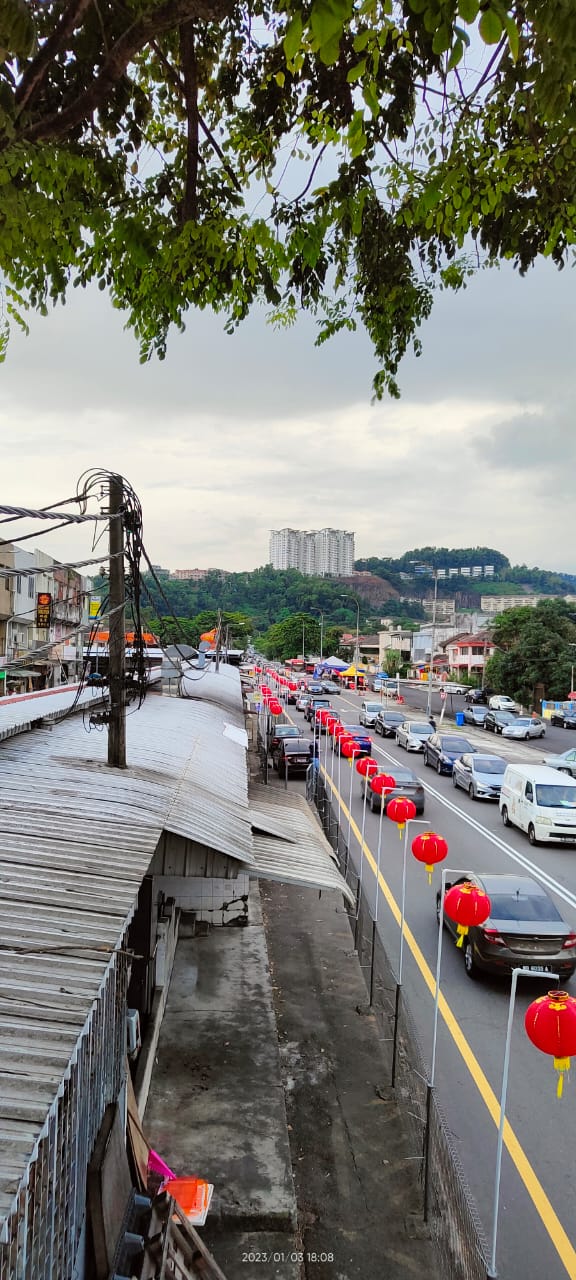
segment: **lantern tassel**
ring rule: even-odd
[[[425,869],[428,874],[428,882],[430,886],[432,883],[433,868],[433,864],[425,864]]]
[[[570,1057],[563,1057],[561,1058],[554,1058],[554,1067],[558,1073],[557,1094],[557,1098],[561,1099],[563,1094],[564,1074],[570,1070]]]
[[[457,927],[458,937],[456,945],[459,949],[463,947],[464,936],[468,933],[468,926],[459,924]]]
[[[399,837],[401,840],[404,831],[405,825],[406,824],[400,824],[399,822],[398,827]]]

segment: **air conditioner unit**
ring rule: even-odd
[[[141,1046],[141,1033],[139,1011],[135,1009],[127,1009],[127,1049],[128,1055],[131,1059],[136,1056],[140,1050]]]

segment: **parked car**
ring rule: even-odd
[[[375,733],[385,737],[395,737],[397,728],[404,722],[404,716],[402,712],[380,709],[374,724]]]
[[[493,692],[493,690],[487,687],[482,687],[484,688],[469,689],[466,694],[466,702],[468,705],[479,704],[487,705],[489,699]]]
[[[479,704],[473,704],[465,707],[463,714],[465,723],[478,726],[483,727],[487,712],[487,708]]]
[[[422,722],[416,721],[403,720],[396,730],[396,741],[398,745],[403,747],[408,751],[415,751],[419,752],[423,751],[425,741],[431,736],[434,731],[433,725],[426,721]]]
[[[360,723],[365,726],[374,726],[377,718],[382,708],[381,703],[374,701],[362,700],[359,716]]]
[[[484,798],[489,799],[499,799],[502,781],[508,762],[496,755],[486,755],[466,753],[454,761],[452,775],[452,780],[454,787],[460,787],[468,792],[471,798],[476,799]]]
[[[447,693],[456,694],[466,694],[470,686],[454,681],[441,682],[439,688]]]
[[[287,689],[286,699],[288,705],[296,705],[298,698],[298,693],[297,689]]]
[[[304,714],[306,719],[310,722],[314,720],[316,711],[323,709],[330,709],[331,705],[329,698],[325,696],[310,695],[308,701]]]
[[[576,780],[572,777],[559,777],[558,771],[545,765],[530,764],[509,764],[503,779],[499,804],[501,816],[504,826],[514,825],[525,831],[532,846],[543,842],[547,844],[551,841],[576,843]]]
[[[450,734],[438,732],[433,734],[425,741],[423,749],[425,766],[435,767],[438,774],[451,774],[453,766],[455,760],[465,753],[475,754],[476,750],[467,739],[454,733]]]
[[[329,695],[336,694],[340,694],[341,690],[340,686],[333,681],[327,680],[322,683],[322,689],[324,693]]]
[[[312,696],[321,696],[324,691],[322,682],[318,681],[313,681],[308,684],[308,693]]]
[[[552,726],[570,729],[576,729],[576,709],[563,709],[552,712],[550,718],[550,722]]]
[[[557,975],[564,980],[571,978],[576,968],[576,933],[561,915],[555,903],[540,883],[529,876],[489,873],[484,875],[470,874],[459,878],[453,883],[471,882],[486,892],[491,904],[490,915],[482,925],[470,927],[464,938],[463,955],[466,972],[472,980],[482,972],[508,976],[514,967],[525,967],[536,973]],[[444,913],[443,925],[456,938],[457,924]],[[440,911],[441,895],[437,893],[437,917]],[[446,889],[453,886],[447,882]]]
[[[337,713],[334,713],[333,709],[330,703],[325,708],[324,706],[316,707],[311,721],[311,725],[315,726],[320,734],[325,734],[327,731],[326,723],[322,720],[321,715],[322,711],[328,710],[338,718]]]
[[[551,755],[544,757],[543,763],[548,766],[554,768],[560,772],[568,774],[576,778],[576,749],[571,748],[564,752],[556,755]]]
[[[298,726],[287,723],[275,724],[273,730],[272,735],[269,741],[269,752],[273,755],[274,751],[279,745],[284,738],[296,737],[300,737],[300,730]]]
[[[296,710],[301,712],[305,712],[307,706],[309,701],[310,695],[305,692],[301,692],[298,696],[296,700],[295,706]]]
[[[509,711],[513,711],[517,710],[517,705],[513,699],[506,695],[494,695],[489,698],[489,708],[493,710]]]
[[[410,769],[394,764],[393,769],[393,776],[397,785],[383,796],[372,790],[372,779],[361,778],[361,791],[362,797],[368,784],[367,802],[372,812],[380,812],[382,799],[384,803],[384,812],[392,799],[399,796],[407,797],[414,802],[417,814],[421,815],[424,811],[425,803],[425,792],[422,782]]]
[[[544,736],[546,731],[543,721],[535,717],[516,717],[512,722],[502,727],[501,733],[503,737],[528,739],[531,738],[540,738]]]
[[[510,711],[494,711],[489,709],[485,717],[483,725],[484,730],[496,733],[501,734],[504,727],[515,722],[517,717]]]
[[[314,758],[314,744],[311,740],[304,738],[285,737],[278,745],[272,755],[273,768],[278,771],[280,777],[290,777],[306,773]]]
[[[347,724],[343,726],[346,730],[347,734],[355,740],[360,747],[362,755],[370,755],[372,751],[372,743],[370,738],[365,729],[359,724]],[[342,755],[341,745],[342,739],[338,740],[338,753]]]

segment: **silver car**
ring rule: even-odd
[[[519,739],[539,738],[545,736],[545,726],[542,720],[537,718],[523,717],[517,717],[514,721],[503,726],[501,732],[503,737]]]
[[[476,799],[484,798],[489,799],[499,799],[503,777],[507,764],[504,759],[496,755],[466,754],[454,761],[452,776],[453,787],[460,787],[468,792],[471,798]]]
[[[382,710],[382,706],[381,702],[371,701],[362,701],[361,708],[359,715],[359,722],[366,727],[374,726],[377,717]]]
[[[406,720],[400,725],[396,731],[396,741],[398,745],[403,747],[408,751],[422,752],[424,741],[434,733],[434,727],[428,722],[419,722]]]
[[[569,774],[576,778],[576,748],[570,748],[564,752],[557,755],[551,755],[544,758],[543,763],[561,772]]]

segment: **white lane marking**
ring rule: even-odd
[[[572,907],[576,909],[576,895],[567,889],[546,872],[486,828],[438,791],[421,777],[423,788],[448,809],[526,870],[544,885],[549,888]],[[374,743],[374,748],[388,760],[392,763],[398,763],[398,759]]]

